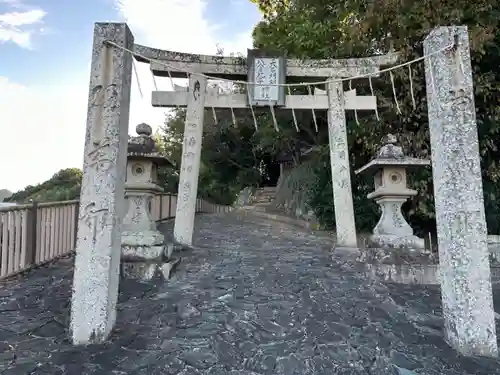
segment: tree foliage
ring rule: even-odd
[[[253,125],[246,116],[237,114],[237,126],[233,125],[232,116],[226,111],[218,111],[216,115],[216,122],[211,111],[207,110],[204,117],[203,141],[198,189],[198,195],[206,199],[222,204],[232,204],[238,192],[245,186],[253,186],[257,184],[260,176],[258,168],[260,151]],[[158,134],[162,150],[174,163],[176,167],[160,170],[162,180],[166,191],[177,193],[182,155],[182,147],[184,136],[185,110],[179,109],[168,115],[164,126]]]
[[[410,60],[423,55],[422,41],[435,26],[454,25],[468,25],[471,47],[471,55],[474,74],[475,97],[488,225],[490,232],[500,232],[498,216],[500,209],[497,199],[500,177],[498,142],[500,108],[498,96],[500,73],[497,63],[500,43],[499,17],[500,13],[500,3],[493,0],[482,0],[471,2],[460,0],[452,2],[433,0],[420,1],[404,0],[377,0],[369,2],[354,0],[335,2],[323,0],[252,0],[263,11],[264,19],[253,31],[255,47],[279,51],[289,57],[327,59],[335,58],[362,57],[388,52],[393,49],[401,53],[401,62]],[[407,68],[393,71],[398,102],[402,113],[397,113],[388,73],[373,81],[379,104],[380,122],[371,114],[360,114],[358,125],[348,113],[348,137],[353,169],[365,164],[377,150],[381,137],[388,132],[396,133],[407,154],[423,157],[430,155],[424,71],[423,63],[412,65],[413,85],[416,110],[412,105],[412,99],[409,90],[409,72]],[[419,196],[409,204],[409,216],[414,225],[424,230],[429,230],[434,227],[434,221],[432,176],[430,170],[422,170],[412,176],[413,187],[419,190]],[[330,165],[327,154],[321,152],[318,156],[318,165],[316,186],[311,193],[311,204],[325,224],[333,225],[334,221]],[[358,214],[364,211],[362,229],[372,229],[377,216],[372,204],[364,197],[371,187],[371,181],[364,182],[358,177],[352,177],[355,190],[355,209]],[[369,93],[366,79],[360,79],[352,82],[359,95]],[[327,145],[325,137],[318,136],[319,145]],[[325,114],[319,113],[320,121],[325,122]]]
[[[31,201],[44,202],[51,202],[78,199],[80,194],[82,175],[81,169],[73,168],[69,168],[67,169],[63,169],[56,173],[48,180],[40,184],[27,186],[26,188],[15,193],[5,200],[6,202],[27,203]]]
[[[1,202],[5,199],[11,196],[12,194],[12,192],[6,189],[0,189],[0,202]]]

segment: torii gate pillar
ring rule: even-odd
[[[341,81],[332,81],[327,84],[328,102],[328,130],[332,179],[333,197],[335,210],[336,228],[336,242],[337,246],[342,247],[357,248],[357,242],[350,170],[348,144],[347,135],[343,85]]]
[[[192,245],[197,194],[202,145],[204,114],[205,101],[207,82],[206,77],[191,74],[189,78],[189,83],[187,99],[187,110],[185,122],[181,167],[179,182],[178,196],[174,228],[174,239],[181,244],[188,246]]]

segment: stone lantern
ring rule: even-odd
[[[430,165],[430,160],[413,158],[404,155],[402,148],[396,145],[397,140],[394,135],[388,134],[385,138],[377,157],[359,169],[354,173],[370,173],[374,175],[375,190],[368,195],[368,199],[374,199],[381,208],[381,216],[370,237],[369,247],[378,248],[399,248],[424,251],[425,247],[424,240],[414,235],[413,230],[402,215],[401,208],[402,204],[411,197],[417,194],[416,190],[407,187],[407,169]]]
[[[122,274],[126,277],[145,279],[152,279],[158,271],[165,273],[165,268],[169,266],[168,260],[174,247],[165,245],[164,236],[157,228],[150,211],[152,198],[164,190],[157,185],[158,177],[158,167],[172,163],[157,152],[155,142],[152,136],[152,128],[146,124],[141,124],[136,127],[137,136],[129,138],[127,160],[125,194],[127,210],[122,225]]]

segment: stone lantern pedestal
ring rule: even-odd
[[[146,124],[139,124],[136,129],[138,136],[130,138],[128,148],[125,193],[127,211],[124,217],[122,227],[122,252],[121,256],[122,276],[148,280],[158,275],[168,276],[170,271],[174,264],[170,258],[173,250],[173,244],[165,244],[164,235],[157,228],[150,211],[152,198],[158,193],[163,191],[161,187],[157,185],[158,167],[170,163],[168,159],[158,153],[152,134],[152,128]]]
[[[430,160],[413,158],[404,155],[402,148],[396,145],[397,141],[395,136],[389,134],[384,140],[384,144],[375,158],[354,173],[369,173],[373,175],[375,190],[366,197],[374,199],[381,209],[381,216],[369,239],[368,248],[362,250],[359,260],[371,264],[383,264],[396,267],[389,271],[394,275],[401,271],[407,275],[399,275],[399,278],[411,278],[408,269],[402,271],[398,266],[412,264],[424,265],[429,264],[435,264],[435,260],[430,250],[426,250],[424,240],[414,235],[413,230],[402,215],[401,207],[408,199],[417,194],[416,190],[410,189],[407,185],[407,169],[430,165]],[[377,267],[379,274],[381,267]],[[382,267],[386,271],[388,267]]]

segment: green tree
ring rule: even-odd
[[[218,110],[215,119],[211,110],[207,110],[205,114],[198,194],[205,199],[222,204],[231,204],[240,190],[246,186],[256,185],[260,177],[258,166],[260,153],[253,125],[246,116],[237,113],[235,126],[230,111]],[[177,193],[182,154],[182,147],[184,136],[185,109],[178,109],[168,115],[164,126],[158,133],[162,150],[174,163],[176,167],[160,170],[161,180],[166,191]]]
[[[5,199],[6,202],[27,203],[31,201],[44,202],[49,202],[69,200],[79,199],[81,186],[82,174],[81,170],[74,168],[69,168],[67,169],[63,169],[56,173],[48,180],[40,184],[34,185],[29,185],[24,189],[12,194],[9,198]]]
[[[379,0],[368,2],[353,0],[334,2],[323,0],[294,1],[278,0],[252,0],[263,12],[264,20],[256,26],[253,36],[256,47],[279,51],[288,57],[327,59],[333,58],[362,57],[389,52],[392,48],[401,53],[401,61],[408,61],[422,55],[422,41],[434,27],[453,24],[468,25],[471,43],[471,54],[474,73],[475,96],[488,226],[490,232],[500,233],[500,223],[498,219],[500,208],[496,198],[499,185],[498,149],[496,140],[499,130],[499,78],[498,59],[500,38],[499,25],[500,3],[492,0],[469,2],[462,0],[451,2],[432,0],[417,2],[409,0]],[[360,116],[359,126],[348,113],[348,132],[351,161],[353,168],[360,167],[372,157],[379,146],[379,139],[389,131],[397,134],[406,152],[414,156],[430,156],[423,64],[413,64],[412,69],[413,95],[417,104],[414,110],[409,89],[409,72],[407,68],[393,71],[398,101],[402,114],[397,113],[388,73],[372,81],[379,104],[380,122],[372,115]],[[412,223],[422,230],[429,230],[434,227],[433,190],[430,170],[423,170],[412,176],[412,185],[419,190],[420,195],[409,204],[409,216]],[[311,192],[311,204],[325,224],[334,225],[332,193],[326,193],[330,174],[329,163],[325,163],[326,154],[318,154],[318,163],[325,166],[317,170],[317,181]],[[365,196],[368,183],[357,177],[353,177],[356,196],[354,200],[356,212],[374,212],[370,215],[363,215],[362,229],[372,229],[377,216]],[[369,92],[366,78],[351,82],[361,95]],[[326,145],[325,137],[318,137],[320,145]],[[324,114],[319,114],[320,121],[325,122]]]
[[[0,189],[0,202],[1,202],[5,199],[11,196],[12,194],[12,192],[6,189]]]

